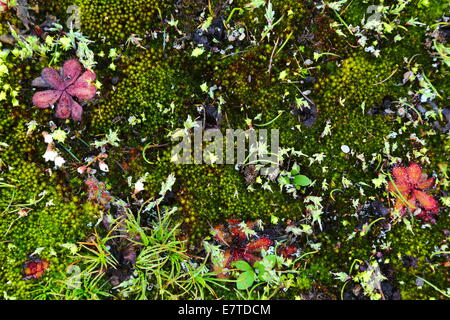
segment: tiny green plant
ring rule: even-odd
[[[280,186],[281,191],[284,187],[288,193],[292,193],[296,190],[300,190],[301,188],[309,186],[312,182],[306,175],[300,174],[300,166],[295,162],[290,171],[285,171],[285,170],[281,172],[278,178],[278,182]]]

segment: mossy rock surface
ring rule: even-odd
[[[36,23],[32,30],[26,30],[22,20],[11,11],[0,14],[0,35],[11,32],[6,22],[43,42],[46,35],[57,35],[45,23],[47,13],[54,14],[62,25],[74,11],[66,11],[69,5],[78,5],[82,34],[93,42],[88,44],[98,62],[93,67],[99,81],[96,98],[82,102],[83,121],[56,119],[54,108],[40,109],[32,106],[31,98],[37,89],[30,85],[45,67],[59,68],[64,61],[77,55],[77,50],[63,50],[56,61],[48,54],[36,54],[23,59],[13,53],[14,44],[4,40],[0,49],[11,50],[4,63],[9,73],[1,74],[0,97],[0,171],[0,295],[22,299],[45,297],[48,283],[67,278],[67,267],[78,262],[69,245],[89,242],[98,229],[103,237],[108,231],[101,228],[108,216],[119,216],[116,200],[124,200],[132,209],[159,198],[161,186],[169,174],[174,174],[176,182],[162,204],[178,207],[176,217],[192,252],[204,254],[202,240],[209,237],[211,228],[232,219],[270,223],[277,220],[311,223],[311,213],[304,200],[320,196],[323,207],[322,221],[310,224],[313,232],[296,240],[306,253],[312,244],[318,246],[318,252],[308,258],[290,290],[278,293],[275,298],[340,298],[343,284],[333,274],[349,271],[355,260],[379,261],[390,285],[405,299],[443,299],[444,295],[419,279],[425,279],[442,290],[449,287],[448,253],[435,254],[440,251],[448,252],[450,217],[448,206],[448,158],[450,143],[444,111],[449,109],[450,80],[447,67],[429,44],[432,27],[440,21],[448,8],[445,0],[412,1],[397,19],[402,26],[382,36],[367,31],[368,43],[365,49],[358,45],[355,28],[368,13],[369,1],[351,1],[339,10],[339,15],[315,1],[273,1],[275,16],[268,19],[267,1],[234,1],[231,7],[224,1],[211,1],[209,7],[200,1],[130,0],[76,0],[39,2],[39,10],[31,10]],[[225,133],[226,129],[280,129],[280,146],[302,152],[285,160],[283,169],[290,171],[295,161],[313,184],[297,190],[295,197],[281,190],[276,180],[268,182],[272,190],[264,189],[262,182],[249,183],[243,169],[233,165],[173,164],[170,152],[175,143],[168,134],[184,126],[187,118],[207,122],[207,110],[220,111],[221,119],[212,125]],[[376,186],[373,181],[384,173],[386,179],[396,165],[406,166],[412,162],[419,163],[423,171],[437,179],[436,187],[425,190],[439,202],[440,210],[435,223],[425,223],[410,212],[402,219],[366,214],[367,205],[377,200],[392,212],[393,202],[386,183]],[[48,147],[41,133],[61,127],[71,138],[55,145],[66,161],[62,168],[56,168],[42,157]],[[427,94],[438,93],[432,102],[421,101],[419,80],[405,81],[405,74],[414,67],[417,62],[417,75],[424,75],[433,86]],[[44,259],[51,265],[40,279],[24,280],[24,263],[35,258]],[[88,176],[104,183],[104,192],[113,198],[107,206],[93,200],[86,186]],[[304,96],[317,111],[311,124],[307,126],[296,104]],[[94,145],[112,132],[117,134],[118,144]],[[102,170],[97,157],[106,153],[107,170]],[[356,298],[354,283],[345,290],[348,298]],[[381,50],[378,58],[366,48],[371,45]],[[144,177],[144,189],[136,191],[136,183]],[[235,294],[219,291],[226,298],[235,299]],[[419,25],[408,25],[409,18],[419,21]],[[375,221],[366,234],[360,230]],[[383,1],[388,8],[398,1]],[[267,30],[268,20],[278,23]],[[109,270],[105,275],[106,282],[112,278]],[[146,216],[142,221],[153,221],[154,217]],[[408,103],[398,107],[408,97]],[[31,131],[33,121],[38,125]]]

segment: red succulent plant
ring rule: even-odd
[[[296,246],[290,245],[283,245],[278,249],[278,253],[285,258],[292,258],[298,252],[298,248]]]
[[[421,167],[417,163],[412,163],[407,167],[397,166],[393,168],[392,172],[395,182],[390,182],[388,186],[388,191],[392,192],[398,195],[394,208],[403,213],[408,209],[413,210],[420,208],[421,212],[416,216],[427,222],[434,222],[433,214],[437,214],[439,211],[439,205],[437,201],[433,196],[429,195],[424,191],[432,187],[435,183],[435,177],[428,178],[426,174],[422,173]]]
[[[110,202],[112,198],[109,192],[107,191],[105,183],[103,182],[98,181],[95,177],[88,177],[90,178],[86,179],[85,184],[87,188],[89,200],[94,202],[106,208],[110,208]]]
[[[256,255],[263,249],[268,249],[272,242],[268,237],[261,237],[254,240],[249,240],[247,235],[241,226],[240,220],[230,219],[226,227],[223,225],[215,226],[214,231],[217,240],[228,247],[223,254],[223,262],[219,265],[214,265],[214,271],[221,272],[218,276],[223,278],[226,275],[222,272],[225,268],[229,268],[232,262],[235,261],[244,260],[252,264],[261,259],[261,258]],[[255,223],[251,222],[246,222],[246,228],[251,229],[255,228]]]
[[[44,68],[41,73],[41,76],[32,81],[32,85],[36,87],[51,88],[47,90],[35,93],[32,99],[34,105],[40,108],[47,108],[58,102],[56,109],[56,117],[63,119],[71,118],[77,121],[81,121],[83,110],[79,103],[74,100],[75,97],[81,100],[90,100],[96,95],[96,88],[93,83],[97,77],[92,71],[88,70],[82,73],[82,68],[80,63],[74,59],[67,60],[59,72],[53,68]]]
[[[35,258],[29,261],[25,262],[25,264],[23,265],[25,276],[22,280],[36,279],[41,278],[43,275],[45,270],[49,268],[50,265],[48,261]]]

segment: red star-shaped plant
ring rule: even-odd
[[[430,188],[435,184],[435,177],[428,178],[426,174],[422,173],[422,170],[419,165],[415,163],[411,163],[408,167],[397,166],[393,168],[392,172],[395,182],[394,184],[391,180],[388,187],[388,191],[395,193],[398,196],[394,207],[402,213],[409,209],[414,212],[418,208],[422,209],[421,213],[416,216],[427,222],[429,221],[434,222],[433,214],[437,214],[439,211],[439,205],[437,201],[433,196],[429,195],[424,191]]]
[[[244,260],[252,264],[261,259],[256,254],[260,253],[263,248],[267,250],[273,241],[266,237],[261,237],[254,240],[248,240],[248,236],[245,233],[240,224],[240,220],[230,219],[227,226],[221,225],[215,227],[214,232],[217,240],[218,240],[223,244],[228,247],[223,254],[223,262],[219,265],[214,265],[214,271],[221,272],[218,276],[223,278],[226,277],[223,272],[225,268],[229,268],[232,262],[235,261]],[[246,225],[248,229],[253,229],[255,225],[253,222],[247,222]]]
[[[81,100],[90,100],[96,95],[96,88],[93,83],[97,77],[92,71],[87,70],[82,74],[82,68],[80,63],[74,59],[67,60],[59,72],[53,68],[44,68],[41,73],[41,76],[32,81],[32,85],[36,87],[51,88],[47,90],[35,93],[32,99],[34,105],[40,108],[47,108],[58,102],[56,109],[56,117],[63,119],[71,118],[77,121],[81,121],[83,110],[79,103],[74,100],[75,97]]]
[[[50,265],[48,261],[35,258],[31,259],[33,260],[28,261],[23,265],[25,276],[22,280],[36,279],[40,278],[44,275],[44,271],[49,268]]]

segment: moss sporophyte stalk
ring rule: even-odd
[[[440,0],[338,1],[239,0],[231,1],[98,0],[22,1],[0,1],[0,258],[0,296],[6,299],[151,299],[203,300],[298,299],[449,299],[450,198],[449,194],[450,108],[448,104],[450,83],[448,2]]]

